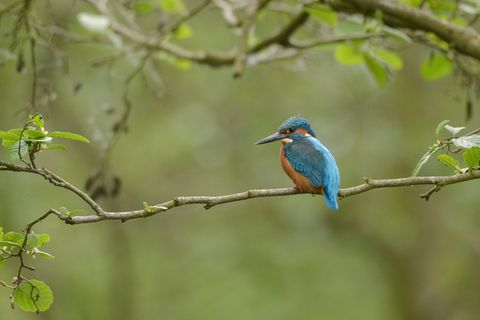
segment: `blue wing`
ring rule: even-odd
[[[329,208],[336,210],[338,209],[337,197],[340,181],[339,171],[334,158],[328,149],[324,146],[315,137],[307,137],[304,139],[296,140],[290,143],[285,146],[285,155],[290,163],[294,170],[308,178],[314,187],[318,187],[323,186],[324,192],[324,198],[326,203]]]

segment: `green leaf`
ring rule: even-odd
[[[155,56],[159,59],[167,62],[175,66],[179,69],[185,71],[189,70],[191,67],[191,62],[188,60],[184,59],[180,59],[174,56],[164,52],[160,52]]]
[[[192,64],[189,60],[183,59],[177,59],[174,61],[174,65],[179,69],[183,71],[187,71],[191,69]]]
[[[69,210],[67,213],[67,215],[71,217],[80,215],[81,214],[85,212],[85,210],[79,209],[75,209],[73,210]]]
[[[364,56],[356,46],[354,46],[346,44],[341,44],[337,46],[336,45],[335,54],[335,59],[340,63],[346,65],[351,65],[360,64],[364,62]]]
[[[478,147],[473,147],[471,148],[466,150],[463,154],[465,164],[467,165],[469,169],[471,169],[480,165],[480,148]]]
[[[424,61],[421,67],[421,74],[425,79],[430,80],[434,80],[442,78],[448,76],[452,72],[453,68],[453,63],[447,56],[435,54],[428,59]]]
[[[329,7],[325,5],[319,4],[311,6],[310,6],[305,9],[306,12],[311,16],[322,22],[323,22],[331,26],[335,26],[337,23],[337,15],[335,11],[334,11]]]
[[[66,147],[62,145],[56,144],[54,145],[49,145],[45,148],[50,149],[59,149],[63,150],[67,148]]]
[[[182,1],[180,0],[159,0],[160,7],[166,12],[169,13],[184,14],[186,13],[186,9]]]
[[[34,116],[32,116],[34,117],[30,116],[31,118],[37,126],[39,128],[43,128],[44,124],[44,122],[43,118],[39,115],[38,114]]]
[[[35,233],[31,233],[27,235],[27,245],[32,248],[37,247],[39,243],[39,239],[38,235],[34,234]]]
[[[21,133],[23,130],[23,128],[13,128],[15,129],[10,129],[8,132],[17,136],[17,139],[15,140],[19,140]]]
[[[6,233],[5,233],[2,238],[2,241],[7,241],[11,243],[15,243],[16,245],[21,247],[23,245],[24,237],[21,233],[11,231]]]
[[[391,51],[378,48],[374,50],[374,54],[381,60],[384,62],[394,70],[398,70],[402,69],[403,65],[403,63],[402,58],[395,53]]]
[[[148,14],[152,12],[153,8],[152,4],[147,2],[139,2],[141,3],[135,3],[134,8],[134,9],[137,13],[144,14]]]
[[[3,240],[0,240],[0,246],[10,248],[21,248],[22,246],[15,242]]]
[[[480,147],[480,135],[476,134],[471,135],[459,137],[451,140],[453,144],[457,147],[467,149],[474,147]]]
[[[467,20],[464,19],[460,17],[455,17],[457,18],[454,18],[452,22],[457,25],[464,27],[466,27],[468,24]],[[449,19],[448,17],[447,19]]]
[[[151,207],[145,200],[143,203],[144,209],[146,209],[148,211]]]
[[[446,154],[441,154],[437,156],[437,158],[439,161],[455,170],[457,172],[462,173],[461,169],[460,169],[458,161],[450,156]]]
[[[9,158],[13,160],[18,160],[19,158],[19,141],[16,142],[8,146],[7,149]],[[20,154],[22,158],[28,153],[28,144],[23,140],[22,140],[20,146],[21,144],[20,150]]]
[[[451,120],[442,120],[444,121],[440,122],[436,128],[435,133],[437,137],[439,136],[441,131],[450,121]]]
[[[36,256],[37,255],[45,259],[50,260],[56,258],[51,254],[50,253],[37,249],[39,248],[34,248],[34,252]]]
[[[176,39],[180,39],[178,40],[190,38],[192,36],[193,32],[191,28],[188,24],[184,23],[183,23],[179,25],[179,26],[175,31],[175,35]]]
[[[420,6],[420,5],[422,1],[423,0],[402,0],[400,1],[411,6],[416,7]]]
[[[0,132],[0,138],[4,139],[2,140],[13,141],[17,141],[19,140],[19,136],[9,132],[1,131]]]
[[[27,237],[27,245],[32,248],[39,248],[41,247],[50,241],[50,238],[48,234],[41,234],[29,233]]]
[[[419,172],[425,163],[429,160],[431,156],[439,150],[441,149],[441,148],[440,144],[434,144],[433,146],[429,147],[428,151],[425,153],[417,163],[411,175],[413,176],[417,176]]]
[[[368,55],[365,55],[365,59],[366,65],[370,72],[374,77],[380,87],[383,87],[385,84],[388,76],[387,72],[383,66],[374,58]]]
[[[405,33],[398,29],[392,28],[387,26],[383,26],[383,30],[386,34],[390,36],[398,39],[403,41],[407,43],[411,43],[412,41],[412,39]]]
[[[28,280],[30,281],[23,280],[15,291],[14,296],[14,300],[15,304],[19,306],[23,311],[30,312],[42,312],[48,310],[53,301],[53,294],[50,288],[42,281],[34,279]]]
[[[48,243],[49,241],[50,243],[50,238],[49,234],[38,234],[38,243],[37,247],[39,248]]]
[[[89,143],[91,142],[85,137],[79,134],[74,133],[70,132],[55,131],[48,134],[49,137],[52,137],[61,138],[79,141]]]
[[[46,136],[47,135],[43,132],[39,130],[31,129],[27,129],[23,131],[23,136],[25,140],[29,140],[38,141],[43,140]]]
[[[363,33],[365,29],[363,25],[359,23],[352,21],[343,21],[335,27],[334,32],[338,35],[350,35],[358,33]]]

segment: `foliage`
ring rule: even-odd
[[[466,127],[453,127],[449,125],[448,126],[449,120],[443,120],[437,127],[435,131],[438,138],[437,140],[420,159],[412,172],[412,176],[417,176],[423,166],[431,157],[434,154],[441,150],[445,150],[453,155],[463,151],[463,161],[467,167],[461,169],[460,162],[450,155],[445,153],[437,156],[438,160],[458,173],[466,172],[466,171],[479,168],[480,164],[480,136],[477,130],[462,136],[456,136]],[[441,131],[447,131],[451,136],[444,138],[440,138]]]
[[[17,288],[14,293],[14,301],[23,311],[39,313],[48,310],[53,301],[53,295],[51,289],[42,281],[34,279],[28,280],[24,279]]]
[[[309,58],[308,51],[312,48],[324,47],[339,64],[354,68],[361,66],[381,88],[406,64],[402,49],[414,43],[424,47],[423,60],[418,72],[425,80],[431,81],[444,78],[456,72],[463,80],[467,90],[475,88],[476,81],[475,68],[465,68],[462,63],[467,62],[477,67],[479,62],[443,37],[444,33],[418,29],[415,23],[393,19],[380,10],[369,10],[365,13],[354,6],[347,12],[321,1],[298,7],[298,3],[291,1],[259,2],[265,6],[252,13],[244,1],[207,1],[205,6],[216,6],[215,16],[225,19],[233,47],[224,51],[210,50],[213,46],[197,36],[203,31],[193,19],[201,10],[195,1],[167,0],[135,0],[116,5],[95,6],[96,1],[85,1],[93,7],[74,14],[76,21],[70,24],[64,21],[59,22],[31,8],[34,1],[8,1],[0,6],[0,17],[11,17],[1,23],[11,24],[12,35],[8,44],[0,52],[0,64],[14,64],[19,74],[30,68],[26,74],[32,77],[33,89],[29,107],[34,111],[49,107],[51,93],[44,78],[40,79],[37,74],[45,66],[36,64],[36,57],[50,52],[56,63],[66,65],[62,48],[56,41],[87,43],[109,47],[108,55],[99,59],[97,66],[106,65],[111,68],[117,61],[125,60],[121,65],[132,69],[125,79],[126,88],[123,98],[126,112],[113,127],[114,138],[107,149],[109,153],[118,139],[118,133],[126,132],[128,116],[132,106],[127,93],[130,82],[138,73],[144,73],[145,79],[156,86],[151,91],[156,93],[163,80],[159,76],[165,63],[181,70],[191,71],[194,64],[203,64],[214,68],[227,65],[245,66],[249,67],[261,63],[271,63],[288,58],[301,60]],[[52,291],[40,280],[24,278],[23,271],[30,268],[22,262],[24,257],[52,259],[53,255],[42,250],[49,241],[48,234],[37,234],[27,228],[23,233],[0,231],[0,267],[21,259],[18,274],[10,283],[0,282],[4,286],[12,290],[12,302],[25,311],[38,312],[47,310],[53,301]],[[480,168],[480,134],[476,133],[459,135],[464,128],[449,126],[445,120],[436,128],[437,139],[416,165],[412,175],[416,176],[433,155],[443,151],[436,158],[457,174]],[[65,149],[57,140],[66,139],[89,143],[88,139],[76,133],[60,131],[48,132],[41,116],[37,113],[22,127],[0,132],[3,147],[7,149],[10,159],[23,161],[29,168],[35,168],[35,156],[44,150]],[[442,21],[449,31],[454,26],[469,26],[476,30],[475,22],[480,12],[478,1],[418,0],[401,0],[401,2]],[[80,211],[61,208],[60,213],[67,217],[73,217]],[[108,154],[95,178],[103,181],[102,170],[108,166]],[[156,212],[159,208],[144,202],[144,209],[148,213]],[[441,132],[448,132],[449,136],[440,138]],[[280,21],[280,25],[272,24],[271,20]],[[308,14],[308,18],[302,19],[302,13]]]
[[[0,267],[16,258],[20,261],[17,273],[9,285],[4,281],[0,281],[3,286],[12,290],[10,297],[12,306],[16,303],[23,311],[34,312],[47,311],[53,301],[53,295],[51,289],[42,281],[35,279],[27,279],[23,273],[24,269],[34,270],[34,268],[24,263],[27,256],[35,259],[39,257],[49,260],[55,257],[51,254],[43,250],[43,246],[50,242],[50,236],[46,234],[37,234],[32,230],[33,226],[54,211],[52,209],[44,215],[27,226],[23,234],[18,232],[11,231],[4,233],[0,226]],[[14,160],[21,160],[32,168],[36,168],[34,160],[37,153],[44,150],[55,149],[65,149],[64,145],[52,144],[58,138],[89,143],[88,139],[79,134],[62,131],[56,131],[50,132],[46,130],[44,121],[41,115],[37,114],[29,117],[29,121],[21,128],[17,128],[6,131],[0,131],[0,138],[2,138],[2,146],[8,150],[9,157]],[[66,216],[73,216],[78,210],[68,210],[63,207],[59,211]],[[28,162],[23,158],[28,154],[29,156]]]
[[[54,138],[60,138],[84,142],[89,143],[89,140],[81,135],[75,133],[58,131],[50,132],[47,131],[44,126],[44,121],[39,114],[30,117],[30,119],[23,128],[17,128],[6,131],[0,131],[0,137],[2,140],[2,146],[7,149],[10,159],[14,160],[23,159],[28,154],[33,159],[34,155],[39,152],[44,150],[61,149],[65,149],[65,146],[58,144],[54,144]]]
[[[26,257],[30,257],[34,259],[38,257],[46,259],[54,259],[53,255],[40,249],[50,241],[50,236],[47,234],[37,234],[30,230],[25,232],[24,234],[12,231],[4,233],[0,226],[0,269],[4,266],[6,262],[13,263],[17,257],[19,265],[17,273],[9,285],[6,281],[0,280],[0,284],[11,290],[11,304],[19,306],[23,311],[36,312],[47,311],[53,301],[53,295],[51,290],[44,282],[39,280],[26,278],[23,273],[23,269],[35,270],[34,268],[25,264]]]

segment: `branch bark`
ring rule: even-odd
[[[277,46],[297,49],[299,53],[317,45],[321,45],[325,42],[329,43],[329,38],[312,40],[313,45],[295,47],[292,43],[291,39],[294,33],[302,27],[308,20],[309,14],[302,9],[295,15],[289,23],[271,36],[260,40],[257,44],[245,47],[246,41],[241,37],[239,48],[225,51],[190,50],[172,42],[161,35],[149,36],[135,28],[131,28],[118,20],[108,5],[108,0],[84,0],[101,14],[108,17],[112,31],[128,41],[147,50],[163,51],[180,59],[185,59],[195,63],[216,67],[235,65],[234,75],[239,75],[243,68],[247,57],[252,56],[264,50]],[[449,44],[451,48],[460,53],[480,60],[480,34],[472,28],[460,26],[450,21],[438,18],[427,10],[406,5],[399,1],[389,0],[316,0],[319,2],[328,4],[336,11],[352,14],[361,14],[365,16],[373,16],[376,11],[382,11],[384,24],[393,27],[428,33],[432,33]],[[242,21],[235,16],[233,7],[223,1],[211,0],[214,4],[222,9],[232,25],[239,25]],[[265,9],[269,1],[262,0],[257,11]],[[249,29],[251,23],[244,24],[244,29]],[[263,62],[272,62],[278,60],[274,58]],[[343,42],[339,38],[337,42]],[[298,55],[286,55],[293,57]]]
[[[20,166],[2,161],[0,161],[0,171],[6,171],[25,172],[39,175],[43,177],[52,184],[66,189],[74,193],[90,206],[94,210],[96,214],[92,215],[76,216],[71,217],[64,214],[55,214],[58,218],[68,224],[82,224],[98,222],[108,220],[119,220],[123,222],[134,219],[150,217],[156,214],[165,212],[174,208],[186,205],[202,204],[206,210],[218,205],[257,198],[268,197],[275,197],[302,194],[294,188],[264,189],[254,189],[243,192],[233,194],[214,196],[182,196],[171,199],[171,200],[141,209],[129,211],[106,211],[86,194],[78,188],[64,179],[46,169],[37,169],[26,166]],[[376,189],[401,187],[419,185],[431,185],[435,187],[435,191],[439,191],[443,187],[449,185],[468,181],[480,178],[480,169],[476,169],[469,172],[447,176],[434,176],[410,177],[391,179],[374,179],[364,178],[364,183],[359,185],[339,190],[338,197],[342,199]],[[421,197],[428,199],[424,193]],[[52,212],[57,213],[58,211],[51,209]],[[425,194],[431,195],[430,191]]]
[[[480,34],[470,27],[464,27],[457,25],[452,22],[438,18],[428,11],[406,5],[398,1],[386,0],[329,0],[321,2],[327,2],[336,10],[352,13],[360,13],[366,15],[373,15],[376,10],[381,10],[383,14],[383,19],[385,23],[393,27],[402,27],[413,30],[418,30],[432,33],[448,43],[451,47],[459,52],[476,59],[480,59]]]

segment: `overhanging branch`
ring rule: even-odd
[[[328,0],[319,2],[325,2],[329,4],[336,10],[351,13],[358,13],[366,15],[374,15],[378,9],[383,13],[383,19],[385,23],[394,27],[402,27],[407,29],[431,32],[446,42],[454,49],[461,53],[480,60],[480,34],[470,27],[466,27],[460,26],[450,21],[439,18],[427,11],[404,4],[399,1],[385,0]]]

